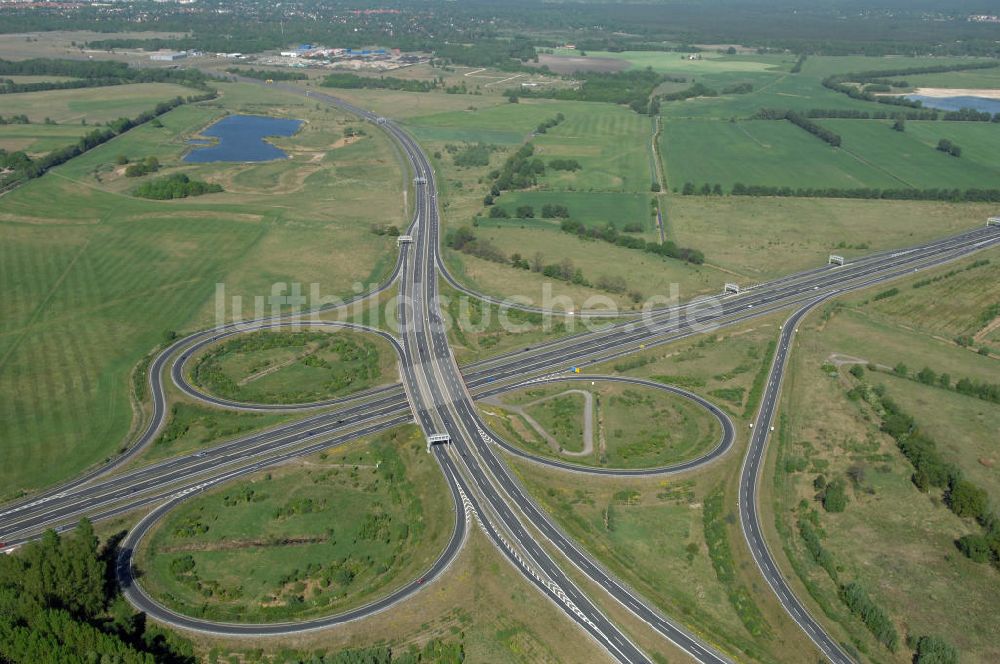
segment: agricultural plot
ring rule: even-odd
[[[452,531],[454,515],[447,490],[434,459],[425,454],[418,429],[410,427],[387,433],[368,443],[362,441],[211,492],[182,506],[159,525],[139,554],[145,588],[177,611],[220,620],[243,622],[278,621],[341,611],[382,595],[418,577],[439,555]]]
[[[0,282],[10,295],[0,325],[0,439],[8,462],[0,472],[0,484],[8,494],[39,487],[70,476],[116,452],[132,424],[128,374],[135,363],[162,342],[166,333],[207,327],[216,321],[216,283],[225,283],[224,313],[229,317],[271,313],[264,300],[280,282],[288,296],[295,281],[304,297],[348,297],[354,284],[378,281],[394,260],[394,241],[370,232],[372,217],[384,223],[404,223],[402,196],[404,177],[387,139],[371,134],[348,144],[343,129],[360,123],[272,90],[226,83],[222,100],[177,108],[161,118],[162,127],[146,124],[97,148],[4,196],[0,222]],[[308,120],[299,145],[289,138],[290,159],[259,165],[187,165],[180,161],[189,138],[226,111],[267,112]],[[185,173],[196,179],[222,183],[226,192],[176,201],[152,201],[134,198],[129,192],[142,181],[171,173]],[[123,177],[118,155],[134,160],[156,155],[162,165],[159,173],[138,178]],[[243,296],[238,313],[230,297]]]
[[[1000,134],[991,123],[909,122],[904,132],[894,131],[890,121],[867,120],[821,119],[817,123],[843,137],[841,148],[833,148],[789,122],[756,120],[728,122],[665,119],[661,147],[665,158],[669,187],[677,188],[690,181],[699,186],[704,183],[720,183],[726,191],[735,183],[802,188],[947,188],[990,188],[996,185],[1000,171],[992,156],[1000,146]],[[946,138],[963,147],[962,157],[957,158],[935,149],[940,138]]]
[[[787,121],[740,121],[734,122],[679,120],[665,119],[661,141],[661,150],[665,160],[667,181],[670,188],[680,190],[684,183],[691,182],[697,185],[719,183],[727,193],[734,183],[796,187],[831,187],[850,188],[903,186],[889,175],[841,150],[835,149]]]

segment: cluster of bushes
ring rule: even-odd
[[[242,69],[235,67],[231,67],[226,69],[228,73],[258,80],[290,81],[307,80],[308,76],[303,72],[286,69],[280,70],[260,70],[252,68]]]
[[[620,247],[645,251],[656,255],[680,260],[699,265],[704,262],[704,254],[699,250],[690,248],[678,247],[673,241],[667,241],[662,244],[655,242],[648,242],[640,238],[620,234],[613,222],[602,227],[588,226],[577,220],[565,219],[560,226],[562,231],[586,238],[602,240]]]
[[[960,157],[962,152],[961,147],[947,139],[942,139],[939,140],[936,148],[937,150],[948,154],[955,157]]]
[[[376,235],[383,236],[398,237],[400,234],[400,230],[397,225],[383,224],[372,224],[370,228],[371,232]]]
[[[158,159],[154,156],[149,156],[142,160],[130,163],[127,157],[120,155],[117,160],[119,165],[127,165],[124,173],[126,177],[140,177],[157,171],[161,168]]]
[[[955,276],[963,272],[979,268],[990,264],[990,259],[979,259],[965,267],[960,269],[953,269],[946,273],[940,274],[933,277],[924,278],[913,283],[912,288],[916,289],[924,287]]]
[[[380,89],[399,90],[409,92],[429,92],[439,87],[439,81],[436,79],[429,81],[380,76],[380,77],[368,77],[350,73],[333,73],[326,76],[322,81],[320,85],[324,87],[347,89]]]
[[[548,129],[553,128],[564,121],[565,117],[563,113],[559,112],[557,115],[539,124],[534,131],[535,134],[543,134],[547,133]]]
[[[115,572],[116,550],[110,542],[101,547],[89,521],[83,519],[70,536],[61,536],[49,529],[40,540],[28,544],[12,555],[0,555],[0,652],[5,662],[45,662],[112,661],[124,664],[194,664],[193,646],[187,641],[144,620],[121,595]]]
[[[151,121],[181,105],[215,98],[216,92],[212,91],[202,95],[190,96],[186,98],[177,97],[169,101],[159,103],[152,110],[143,112],[133,119],[123,118],[110,122],[106,128],[94,130],[80,139],[75,144],[55,150],[38,159],[19,160],[20,166],[4,176],[0,176],[0,184],[11,186],[42,175],[49,169],[65,162],[135,127]]]
[[[553,170],[568,171],[573,171],[580,170],[582,167],[578,161],[574,159],[564,158],[550,159],[547,166]]]
[[[796,74],[801,72],[803,66],[808,56],[804,53],[801,53],[794,64],[791,68],[790,73]]]
[[[753,84],[748,82],[744,82],[725,87],[721,90],[721,94],[747,94],[753,92],[754,88]]]
[[[665,101],[680,101],[697,97],[714,97],[718,96],[718,92],[714,89],[710,88],[699,82],[696,82],[690,87],[683,90],[663,95],[659,98]]]
[[[468,144],[460,148],[452,145],[447,145],[446,150],[452,154],[452,160],[455,165],[461,167],[480,167],[489,165],[491,154],[496,150],[496,146],[491,145],[481,142],[474,144]]]
[[[794,188],[786,186],[750,185],[735,183],[730,193],[735,196],[761,196],[782,197],[875,199],[892,200],[928,200],[958,202],[1000,202],[1000,189],[917,189],[913,188],[899,189],[860,188],[854,189],[832,188]]]
[[[602,72],[579,72],[574,77],[581,79],[581,85],[576,88],[542,88],[515,90],[508,90],[505,94],[509,97],[540,97],[574,101],[584,101],[605,102],[626,105],[638,113],[651,114],[658,112],[658,105],[650,102],[650,97],[654,89],[667,79],[649,68],[614,73]]]
[[[447,236],[447,243],[452,249],[490,261],[505,264],[509,263],[507,256],[498,247],[488,240],[483,238],[478,238],[472,229],[468,227],[461,227]]]
[[[175,174],[160,178],[141,184],[133,193],[138,197],[159,200],[165,200],[183,198],[191,196],[198,196],[209,193],[215,193],[223,191],[222,185],[190,179],[186,174]]]
[[[13,115],[6,118],[0,115],[0,126],[5,125],[14,124],[25,125],[30,124],[30,120],[26,114],[21,114],[17,115]]]
[[[504,191],[530,188],[537,184],[537,178],[545,173],[545,163],[539,158],[533,158],[534,150],[533,144],[527,143],[520,148],[508,158],[500,169],[490,173],[490,177],[493,181],[490,194],[494,198]],[[491,200],[487,205],[493,204]]]
[[[889,398],[881,386],[872,388],[861,382],[848,393],[850,399],[865,399],[882,417],[881,430],[893,438],[902,453],[915,469],[910,479],[919,490],[926,492],[933,488],[944,489],[945,503],[958,517],[975,519],[983,528],[983,534],[967,535],[956,541],[956,547],[976,562],[991,562],[1000,568],[1000,516],[991,510],[987,491],[964,477],[959,467],[945,461],[934,441],[919,430],[914,419]],[[905,368],[899,373],[906,375]]]

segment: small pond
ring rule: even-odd
[[[956,111],[968,108],[981,112],[1000,113],[1000,100],[983,97],[971,96],[935,97],[914,94],[905,96],[908,100],[921,101],[924,107],[934,109],[946,111]]]
[[[287,153],[262,139],[272,136],[288,137],[294,135],[302,125],[302,120],[250,115],[230,115],[213,124],[200,133],[201,136],[217,138],[218,142],[208,144],[203,140],[193,139],[189,141],[194,147],[184,156],[184,161],[192,163],[227,162],[258,162],[287,158]]]

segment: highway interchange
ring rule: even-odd
[[[534,380],[637,380],[570,373],[570,367],[583,367],[783,310],[794,310],[782,330],[740,474],[739,519],[753,558],[783,607],[828,660],[839,663],[852,661],[792,592],[769,551],[760,528],[757,491],[788,354],[798,322],[809,310],[830,298],[951,261],[1000,242],[1000,229],[988,227],[913,247],[857,259],[842,266],[826,266],[764,284],[738,295],[670,306],[607,322],[603,326],[459,368],[449,344],[439,304],[438,277],[466,291],[446,270],[440,255],[440,230],[434,173],[425,154],[403,127],[329,95],[283,86],[288,90],[350,111],[384,129],[406,156],[415,179],[415,213],[409,232],[414,242],[402,245],[394,273],[370,297],[396,284],[399,295],[400,338],[362,326],[315,320],[296,321],[281,317],[228,325],[179,339],[155,357],[149,369],[152,412],[147,428],[122,455],[66,484],[0,509],[0,540],[15,545],[38,536],[46,527],[66,528],[82,516],[101,520],[143,508],[154,508],[123,540],[117,573],[129,601],[156,619],[181,628],[226,635],[269,635],[314,630],[366,617],[404,600],[438,578],[458,554],[474,521],[513,565],[617,662],[648,662],[651,658],[569,578],[551,549],[621,605],[698,662],[724,662],[730,659],[666,616],[614,576],[564,533],[524,490],[496,450],[531,456],[501,440],[480,418],[474,400],[518,388]],[[455,527],[445,550],[420,579],[403,584],[373,603],[333,616],[291,624],[221,624],[177,614],[148,596],[133,576],[132,554],[150,528],[179,503],[210,488],[279,463],[413,421],[428,434],[447,434],[452,442],[430,448],[448,484],[455,507]],[[380,333],[399,354],[402,383],[320,403],[287,405],[237,404],[204,394],[187,382],[186,362],[202,348],[245,331],[295,324],[334,329],[353,327]],[[187,395],[223,408],[303,412],[305,418],[184,456],[144,466],[131,464],[158,435],[168,413],[165,383],[168,377]],[[626,476],[677,473],[708,464],[733,449],[736,433],[727,415],[705,399],[668,386],[649,384],[694,400],[720,421],[722,435],[716,447],[701,457],[673,467],[624,471],[579,466],[554,459],[530,458],[561,470]],[[606,315],[600,312],[576,312],[579,317]]]

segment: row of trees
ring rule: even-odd
[[[559,112],[553,117],[539,124],[536,128],[534,134],[543,134],[547,133],[548,129],[552,128],[563,122],[566,119],[563,113]]]
[[[935,487],[943,490],[946,504],[958,517],[973,519],[983,527],[982,534],[966,535],[956,541],[956,545],[964,554],[979,562],[991,562],[1000,568],[1000,516],[991,510],[988,494],[984,489],[965,477],[956,465],[946,461],[938,449],[934,440],[920,431],[914,419],[886,395],[883,386],[871,387],[860,381],[848,394],[851,399],[865,399],[882,417],[881,430],[895,440],[898,448],[915,469],[910,479],[918,489],[925,492]],[[905,367],[895,372],[905,375]],[[924,380],[933,379],[928,373]]]
[[[260,70],[253,68],[242,69],[237,67],[231,67],[226,69],[228,73],[258,80],[291,81],[308,79],[308,75],[303,72],[289,69],[271,70]]]
[[[897,189],[860,188],[853,189],[835,188],[795,188],[786,186],[752,185],[737,183],[732,186],[730,194],[736,196],[754,196],[820,198],[880,199],[889,200],[930,200],[956,202],[1000,202],[1000,189],[917,189],[913,188]]]
[[[561,222],[560,228],[564,232],[569,233],[585,238],[605,241],[620,247],[640,250],[664,257],[676,259],[699,265],[704,263],[704,255],[700,250],[677,246],[673,241],[667,241],[661,244],[657,242],[646,241],[641,238],[620,233],[613,223],[609,223],[602,227],[588,225],[576,220],[566,219]]]
[[[319,85],[326,87],[349,89],[382,89],[397,90],[409,92],[429,92],[439,87],[440,83],[437,78],[429,81],[412,79],[403,79],[385,76],[375,77],[360,76],[352,73],[333,73],[326,76]]]

